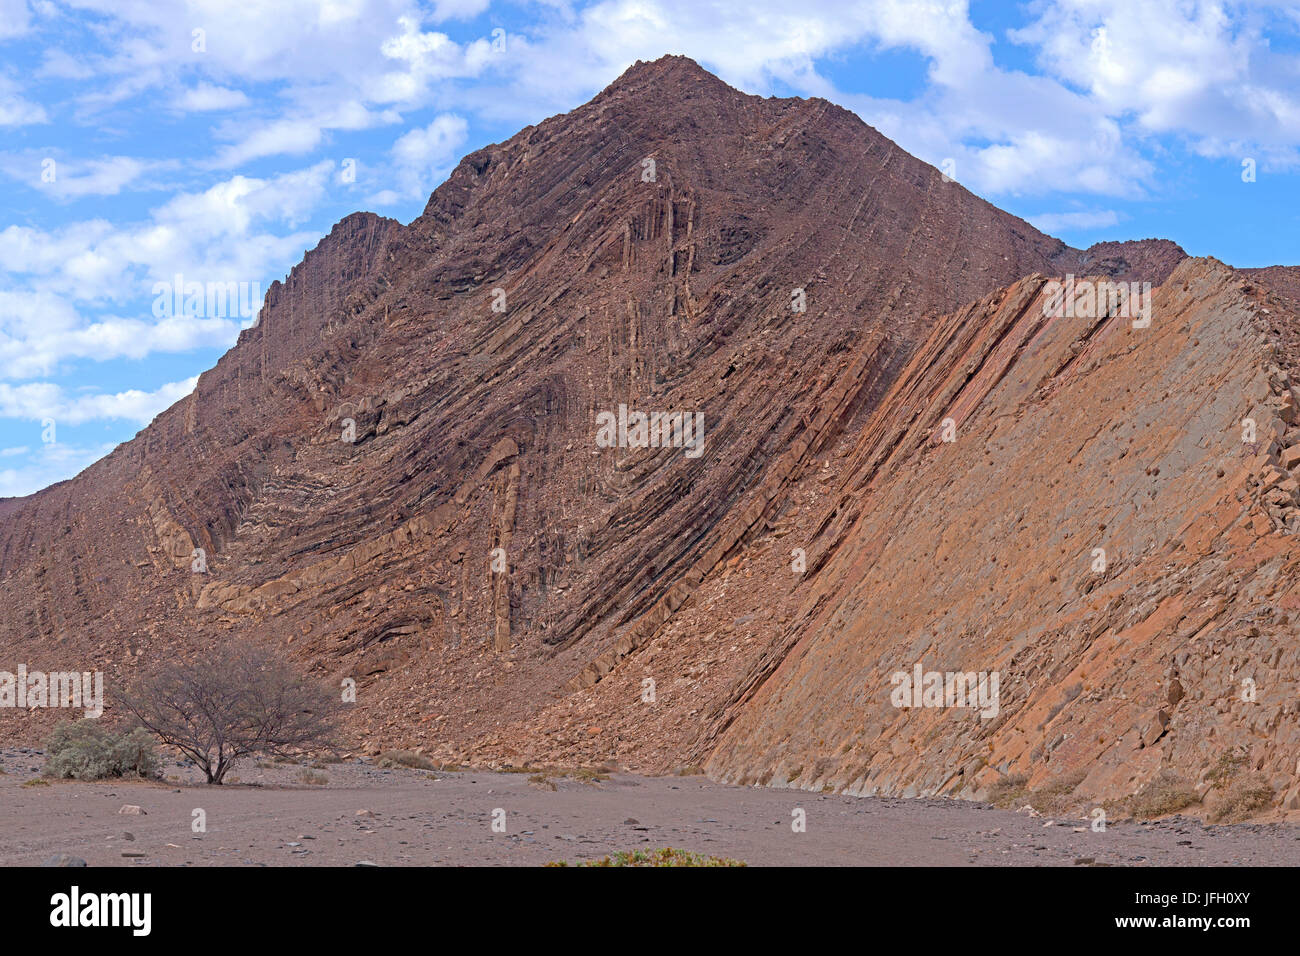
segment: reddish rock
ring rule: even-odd
[[[1296,723],[1250,704],[1211,707],[1249,676],[1278,701],[1295,697],[1300,663],[1275,608],[1300,606],[1300,574],[1285,478],[1261,485],[1278,449],[1300,439],[1288,422],[1284,375],[1297,370],[1294,307],[1270,272],[1251,279],[1157,239],[1074,250],[984,202],[827,101],[746,97],[680,57],[638,64],[588,104],[467,156],[409,226],[366,213],[343,219],[268,296],[259,320],[185,398],[77,479],[0,505],[0,653],[52,670],[105,668],[111,681],[221,641],[276,641],[317,677],[359,684],[347,731],[359,751],[419,746],[442,761],[604,764],[665,773],[705,768],[720,779],[855,792],[977,795],[1002,774],[1026,773],[1032,786],[1081,772],[1090,799],[1123,797],[1167,766],[1195,780],[1231,746],[1248,746],[1260,772],[1295,775]],[[893,705],[891,679],[920,663],[926,671],[998,674],[997,712]],[[1134,329],[1132,315],[1054,312],[1048,284],[1071,273],[1077,281],[1152,282],[1151,324]],[[703,415],[701,454],[682,447],[602,447],[596,425],[623,410]],[[1176,657],[1183,698],[1159,721],[1163,675]],[[0,732],[35,743],[59,715],[45,712]],[[205,549],[207,573],[191,573],[193,549]]]

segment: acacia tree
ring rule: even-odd
[[[208,784],[220,785],[234,760],[256,754],[286,756],[295,751],[328,746],[342,705],[330,690],[303,677],[292,665],[265,647],[227,644],[215,648],[199,660],[166,664],[125,694],[123,704],[150,733],[189,756],[205,774]]]

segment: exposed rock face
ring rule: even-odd
[[[1300,440],[1289,381],[1266,331],[1279,300],[1245,292],[1244,279],[1213,260],[1187,260],[1154,296],[1152,326],[1134,329],[1129,318],[1044,318],[1041,276],[1030,277],[943,322],[915,355],[847,458],[832,514],[814,544],[828,555],[806,586],[799,612],[754,674],[741,701],[732,705],[709,766],[723,778],[766,778],[867,792],[975,794],[1004,772],[1027,774],[1031,786],[1085,772],[1080,791],[1099,798],[1129,793],[1164,765],[1196,778],[1238,747],[1281,792],[1294,786],[1300,732],[1295,719],[1300,657],[1287,623],[1296,603],[1297,480],[1279,462],[1278,451]],[[991,719],[947,708],[891,706],[889,679],[920,662],[926,670],[1000,673],[1000,707]],[[956,441],[934,438],[945,416],[956,421]],[[1254,441],[1242,442],[1245,418],[1257,423]],[[1241,697],[1268,685],[1253,703]]]
[[[1258,337],[1287,307],[1220,266],[1155,240],[1074,250],[980,200],[828,102],[744,96],[680,57],[636,66],[587,105],[466,157],[410,227],[365,213],[345,218],[268,297],[259,321],[186,398],[78,479],[0,506],[0,657],[51,670],[106,668],[111,678],[224,639],[278,642],[319,675],[360,682],[350,731],[368,746],[409,745],[462,761],[605,760],[651,771],[704,763],[720,777],[891,792],[978,792],[998,768],[1049,776],[1062,767],[1094,767],[1097,794],[1126,793],[1166,762],[1192,768],[1223,741],[1251,738],[1261,768],[1286,773],[1284,736],[1258,742],[1287,718],[1231,704],[1231,681],[1251,667],[1269,694],[1296,663],[1274,617],[1247,640],[1238,625],[1270,588],[1284,588],[1294,481],[1266,453],[1289,419]],[[998,718],[890,707],[889,673],[923,662],[1002,673]],[[1152,326],[1041,315],[1044,277],[1074,273],[1161,284]],[[702,427],[670,447],[619,447],[598,441],[602,414],[635,425],[635,412],[702,417]],[[36,738],[52,715],[0,718],[0,734]],[[1233,428],[1250,411],[1262,436],[1248,459]],[[1089,573],[1090,548],[1107,547],[1107,573]],[[955,421],[956,442],[934,437],[943,418]]]

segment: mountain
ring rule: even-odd
[[[680,56],[635,65],[591,102],[465,157],[410,226],[364,212],[342,220],[267,297],[258,321],[181,402],[76,479],[0,506],[0,653],[48,670],[105,668],[111,680],[222,641],[272,641],[320,677],[359,682],[348,733],[368,751],[402,745],[463,763],[604,762],[656,773],[703,766],[719,778],[890,793],[981,793],[1002,776],[1096,767],[1087,786],[1101,798],[1130,792],[1171,761],[1188,774],[1240,737],[1283,797],[1282,737],[1259,743],[1261,710],[1218,709],[1239,669],[1250,666],[1271,692],[1296,655],[1260,623],[1284,656],[1222,644],[1267,588],[1242,562],[1259,551],[1279,583],[1292,526],[1277,446],[1290,440],[1283,395],[1291,313],[1265,276],[1247,277],[1157,239],[1073,249],[986,203],[828,101],[745,96]],[[890,706],[889,677],[920,659],[1003,674],[1001,715],[992,720]],[[1141,332],[1112,319],[1043,318],[1048,279],[1068,274],[1153,284],[1156,322]],[[635,448],[637,412],[673,417],[697,430]],[[1255,409],[1262,448],[1245,458],[1232,424]],[[37,741],[53,718],[32,711],[0,732]],[[1189,683],[1179,704],[1159,703],[1170,667]],[[1094,544],[1114,555],[1100,580],[1084,574]],[[935,443],[934,427],[953,417],[957,441]]]

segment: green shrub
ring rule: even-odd
[[[45,776],[89,780],[129,776],[149,777],[157,773],[157,758],[153,740],[143,728],[116,731],[96,720],[85,719],[74,722],[62,722],[56,726],[46,744]]]

